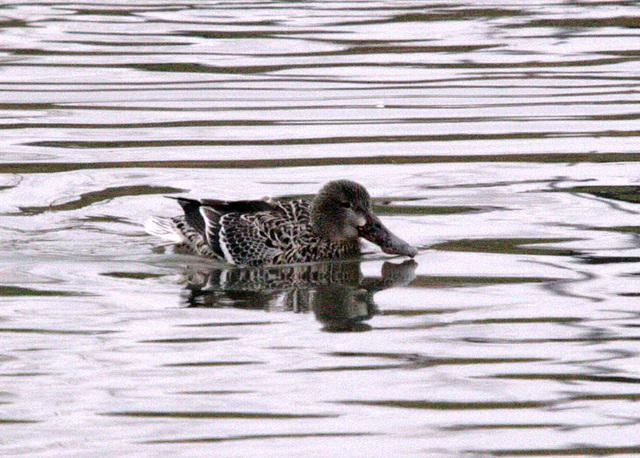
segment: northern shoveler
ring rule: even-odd
[[[189,252],[202,256],[220,259],[232,264],[251,266],[274,265],[319,261],[355,256],[361,251],[358,238],[362,237],[380,246],[385,253],[414,257],[417,253],[416,249],[389,231],[372,211],[371,199],[366,189],[360,184],[345,179],[326,183],[312,201],[300,199],[285,201],[263,200],[225,201],[176,198],[184,211],[184,215],[171,218],[151,217],[145,224],[146,231],[180,246]]]

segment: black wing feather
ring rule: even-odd
[[[261,200],[250,200],[228,201],[209,199],[204,199],[200,201],[201,204],[212,208],[222,215],[229,213],[241,213],[246,214],[264,211],[272,211],[279,209],[275,206],[267,201]]]
[[[192,199],[179,197],[175,198],[181,206],[184,212],[185,216],[186,224],[190,226],[200,234],[204,237],[206,229],[205,228],[205,222],[199,210],[201,205],[199,201]]]
[[[178,201],[184,212],[184,220],[186,225],[198,233],[202,238],[218,256],[224,259],[224,254],[221,248],[219,239],[220,233],[220,219],[225,215],[230,213],[245,214],[251,214],[264,211],[271,211],[282,212],[282,208],[264,200],[251,200],[229,201],[210,199],[197,200],[183,197],[176,197],[166,196]]]

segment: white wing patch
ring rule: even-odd
[[[216,229],[212,223],[219,221],[220,215],[213,208],[201,206],[199,209],[199,211],[205,223],[205,236],[207,241],[209,245],[213,246],[216,243],[211,238],[218,236]],[[222,246],[222,243],[219,244]],[[221,239],[221,233],[220,236]],[[226,252],[225,255],[226,258]]]
[[[224,219],[224,215],[220,222],[219,241],[220,247],[224,255],[225,260],[229,263],[235,265],[236,263],[230,251],[228,246],[225,228],[222,219]]]

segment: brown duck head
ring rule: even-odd
[[[361,185],[355,182],[347,180],[337,180],[325,184],[313,200],[311,208],[312,218],[312,226],[319,235],[332,241],[342,241],[355,240],[362,237],[378,245],[385,253],[405,255],[413,258],[419,252],[412,246],[389,231],[372,211],[371,199],[366,189]]]

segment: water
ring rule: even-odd
[[[632,2],[373,2],[358,2],[74,3],[62,2],[9,3],[0,8],[0,160],[0,336],[0,452],[9,455],[70,456],[140,455],[217,456],[462,456],[634,455],[640,452],[638,326],[639,268],[639,8]],[[386,226],[421,250],[414,264],[368,247],[361,262],[318,265],[243,274],[170,251],[142,232],[139,224],[149,215],[174,216],[180,209],[163,195],[236,198],[314,194],[324,181],[349,178],[366,185]]]

